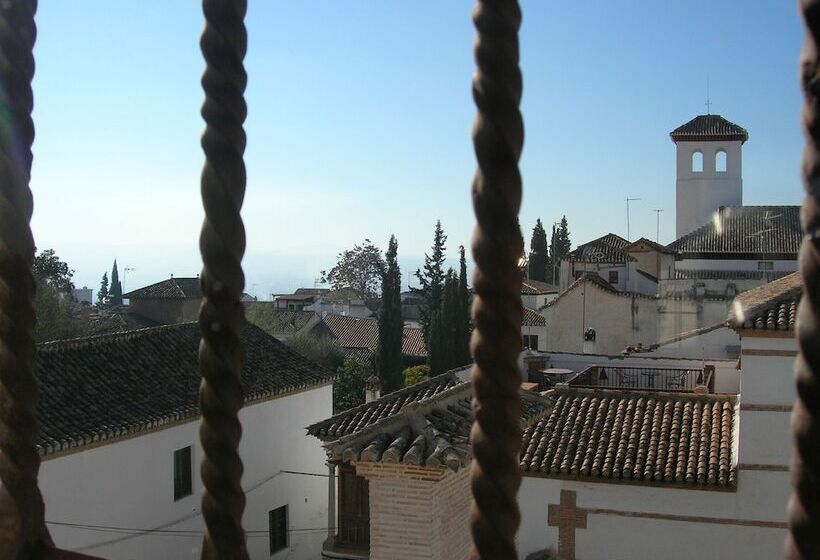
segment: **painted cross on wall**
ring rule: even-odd
[[[560,504],[548,504],[548,526],[558,527],[558,555],[561,560],[576,560],[575,551],[576,546],[575,537],[575,529],[587,529],[587,511],[577,507],[577,496],[575,491],[567,490],[561,490],[560,497]]]

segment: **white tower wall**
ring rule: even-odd
[[[711,220],[714,213],[722,206],[742,206],[742,141],[676,141],[677,159],[676,203],[676,237],[681,237]],[[726,171],[716,171],[716,161],[718,152],[726,152]],[[701,152],[703,162],[702,171],[693,171],[693,154]]]

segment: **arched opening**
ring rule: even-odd
[[[695,151],[692,155],[691,168],[692,172],[698,173],[703,171],[703,154],[699,151]]]
[[[716,172],[727,172],[727,152],[721,149],[716,152],[716,156],[715,161]]]

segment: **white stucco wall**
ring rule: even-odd
[[[198,466],[201,455],[197,420],[122,441],[43,461],[40,472],[40,487],[45,497],[47,520],[65,523],[133,528],[151,528],[164,527],[168,530],[202,531],[204,523],[199,512],[202,488]],[[315,440],[305,435],[305,426],[332,415],[332,386],[328,384],[318,388],[248,406],[239,411],[244,430],[239,450],[244,464],[243,487],[248,498],[242,523],[247,533],[250,558],[300,559],[317,559],[326,534],[328,497],[326,478],[279,473],[283,470],[327,474],[325,454]],[[169,559],[200,558],[201,535],[177,536],[159,534],[135,535],[50,525],[51,535],[59,546],[113,559]],[[268,511],[286,504],[289,506],[289,526],[291,530],[318,527],[319,531],[290,533],[290,548],[270,557],[268,537]],[[173,498],[173,451],[193,445],[194,493],[175,502]],[[112,540],[108,545],[94,546]]]
[[[759,260],[755,259],[683,259],[676,261],[675,266],[677,270],[710,270],[733,271],[759,271],[758,266]],[[797,260],[777,260],[766,258],[765,261],[773,261],[773,271],[796,271],[798,264]]]
[[[740,346],[740,339],[736,332],[728,327],[724,326],[709,331],[697,334],[678,340],[661,344],[652,350],[651,354],[660,356],[700,358],[707,359],[735,359],[739,356]]]
[[[577,507],[675,516],[706,517],[715,520],[741,520],[785,523],[785,491],[789,486],[788,473],[774,473],[741,471],[736,492],[706,491],[608,483],[593,483],[540,478],[525,476],[519,494],[522,522],[519,534],[519,556],[522,560],[527,554],[547,548],[558,549],[558,528],[548,526],[548,505],[560,503],[560,491],[564,489],[577,491]],[[709,523],[589,513],[587,519],[587,529],[576,529],[576,557],[580,560],[723,560],[729,558],[769,559],[781,557],[786,529],[735,525],[724,522]]]

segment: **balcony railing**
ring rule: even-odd
[[[605,366],[593,365],[580,372],[568,380],[568,384],[573,387],[642,390],[688,392],[695,392],[696,387],[701,386],[709,393],[714,392],[714,368],[710,365],[702,369],[682,368]]]

